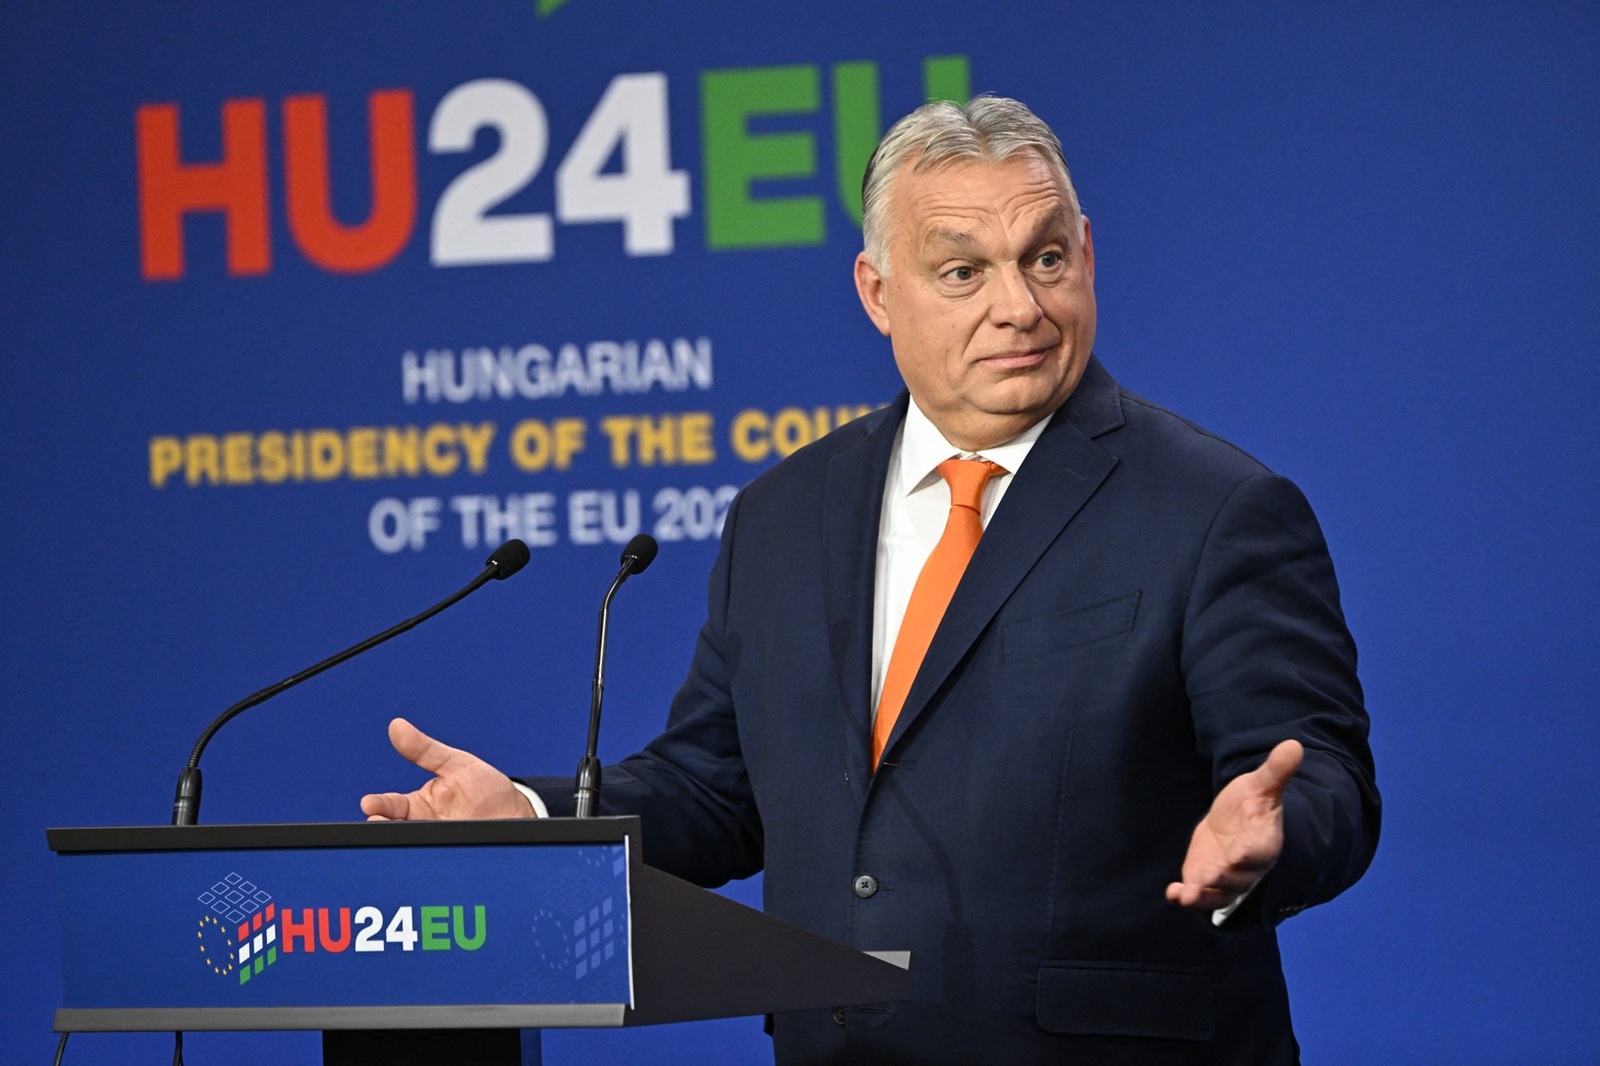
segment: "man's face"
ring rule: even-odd
[[[1092,246],[1086,217],[1081,237],[1064,185],[1043,159],[1030,152],[998,164],[970,162],[916,174],[909,163],[892,181],[887,206],[887,274],[881,273],[862,255],[856,262],[857,289],[868,315],[892,343],[894,358],[915,402],[952,444],[972,450],[1004,442],[1058,408],[1076,387],[1092,351],[1096,322]]]

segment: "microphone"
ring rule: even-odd
[[[627,578],[648,568],[658,553],[659,545],[651,535],[641,533],[633,537],[624,548],[620,557],[621,569],[605,595],[599,615],[596,661],[592,687],[591,706],[586,749],[575,774],[574,815],[579,818],[594,817],[601,783],[601,764],[597,756],[598,740],[604,684],[604,666],[610,605],[613,597]]]
[[[208,725],[194,745],[186,767],[180,773],[174,802],[172,826],[191,826],[197,824],[202,788],[202,781],[199,762],[204,749],[219,729],[239,714],[302,682],[417,626],[475,591],[491,579],[502,580],[522,569],[530,559],[530,551],[521,539],[511,539],[497,548],[486,561],[484,569],[466,586],[423,612],[275,684],[256,692],[228,708]]]
[[[638,534],[630,540],[623,550],[620,561],[625,570],[632,574],[639,574],[645,571],[655,559],[659,550],[658,542],[649,534]]]

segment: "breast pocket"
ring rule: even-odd
[[[1141,593],[1136,592],[1087,606],[1066,611],[1012,622],[1003,628],[1004,661],[1010,663],[1083,646],[1131,631],[1135,624]]]

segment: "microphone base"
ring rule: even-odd
[[[576,776],[574,798],[574,818],[591,818],[597,815],[598,798],[601,782],[601,763],[595,755],[585,755],[580,762]]]
[[[172,826],[192,826],[197,824],[202,791],[202,776],[199,767],[186,767],[180,774],[175,795],[172,819]]]

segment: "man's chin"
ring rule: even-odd
[[[996,417],[1027,419],[1030,423],[1047,416],[1059,408],[1072,391],[1058,380],[1049,383],[1023,378],[999,382],[984,398],[981,408],[986,414]]]

